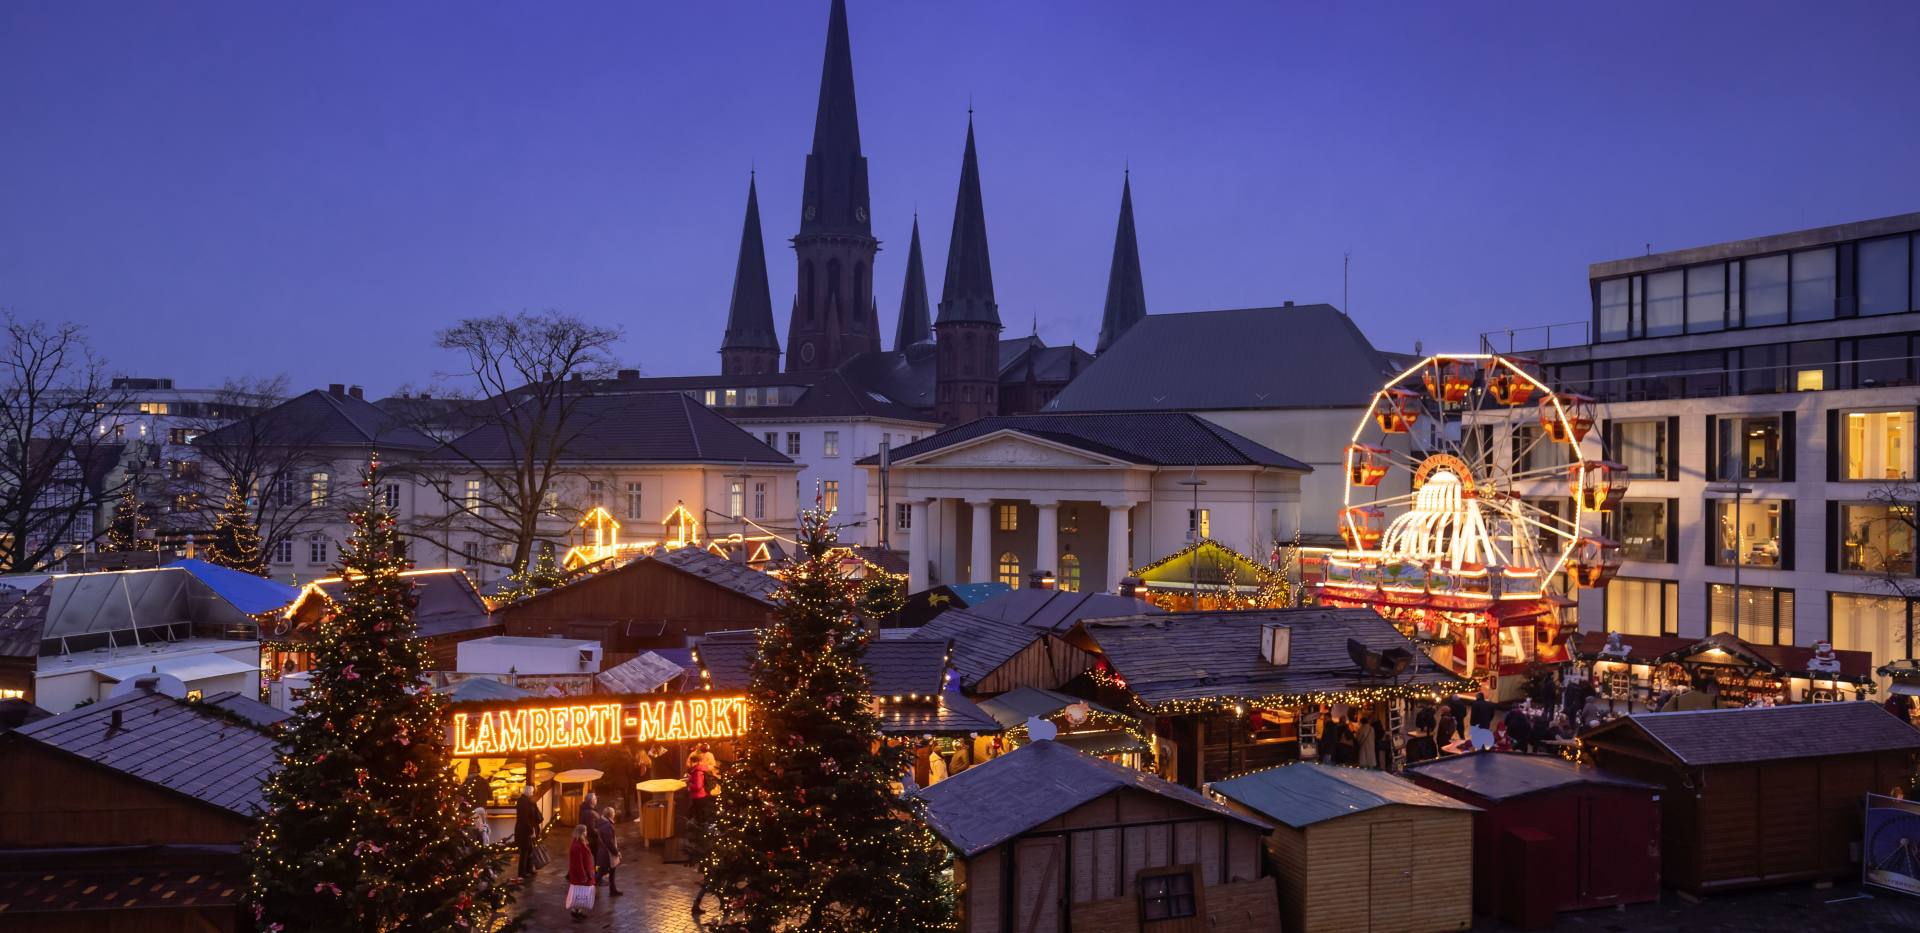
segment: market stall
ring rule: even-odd
[[[1718,708],[1866,699],[1875,692],[1872,658],[1869,652],[1835,650],[1825,641],[1811,647],[1754,645],[1725,632],[1701,638],[1623,636],[1618,633],[1586,632],[1575,641],[1572,656],[1577,673],[1590,681],[1600,701],[1613,712],[1626,713],[1659,709]]]
[[[1289,588],[1281,572],[1212,539],[1203,537],[1193,544],[1132,571],[1130,578],[1136,582],[1135,595],[1156,607],[1169,611],[1183,611],[1264,607],[1270,604],[1284,604]]]
[[[1055,691],[1023,687],[980,702],[980,709],[994,718],[1005,731],[1003,735],[1008,747],[1018,747],[1031,741],[1028,723],[1033,720],[1045,720],[1055,731],[1052,740],[1086,754],[1136,768],[1144,768],[1152,746],[1140,732],[1137,718],[1083,698]]]

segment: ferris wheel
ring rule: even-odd
[[[1490,354],[1446,354],[1427,357],[1378,389],[1345,450],[1345,490],[1339,525],[1345,548],[1330,555],[1323,594],[1340,603],[1371,605],[1398,621],[1425,615],[1459,626],[1499,627],[1544,614],[1555,593],[1605,585],[1619,565],[1619,547],[1601,535],[1601,515],[1616,506],[1627,488],[1627,469],[1619,463],[1585,456],[1584,443],[1596,424],[1594,399],[1549,387],[1527,359]]]

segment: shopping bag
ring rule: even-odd
[[[591,910],[594,904],[595,890],[594,885],[570,885],[566,896],[565,905],[566,909],[585,911]]]

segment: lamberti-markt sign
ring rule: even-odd
[[[616,745],[629,739],[641,742],[730,738],[743,734],[747,724],[747,703],[745,697],[700,694],[672,696],[651,694],[558,699],[546,698],[504,706],[454,711],[450,729],[455,755],[473,757],[502,757],[545,749],[565,749]]]

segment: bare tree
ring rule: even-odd
[[[103,505],[121,496],[123,483],[90,483],[88,466],[109,453],[117,439],[108,431],[126,403],[124,394],[113,388],[103,361],[93,355],[79,324],[21,320],[9,313],[4,316],[4,344],[0,350],[0,485],[0,571],[27,572],[44,569],[66,551],[91,542],[103,530],[93,527]]]
[[[542,520],[578,513],[578,503],[561,501],[587,486],[579,461],[583,440],[594,419],[585,407],[592,394],[589,381],[614,375],[613,346],[623,336],[618,329],[595,326],[571,315],[522,313],[464,320],[438,334],[438,346],[463,358],[462,371],[449,376],[455,387],[452,396],[443,391],[441,399],[460,398],[461,403],[425,407],[433,423],[415,425],[430,434],[455,437],[431,459],[414,465],[414,474],[434,492],[443,513],[414,523],[411,534],[445,543],[452,531],[490,543],[475,557],[482,563],[517,570],[526,567],[542,537]]]
[[[198,507],[191,513],[198,530],[210,530],[215,516],[226,504],[230,483],[244,493],[263,552],[270,555],[281,542],[295,539],[316,527],[340,519],[347,505],[335,501],[331,490],[314,490],[305,486],[312,471],[330,469],[333,454],[322,449],[317,433],[321,425],[314,420],[283,416],[271,409],[287,398],[287,379],[283,374],[269,377],[228,379],[189,421],[198,461],[183,463],[161,481],[170,498],[190,495]]]

